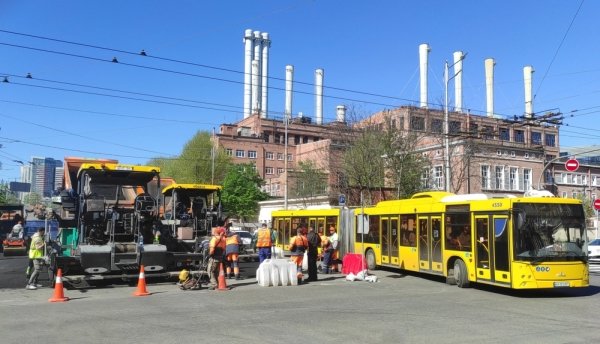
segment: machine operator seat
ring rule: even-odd
[[[146,193],[142,193],[142,194],[137,195],[135,199],[134,208],[136,212],[146,213],[150,213],[154,211],[156,207],[156,202],[154,198],[150,195]]]

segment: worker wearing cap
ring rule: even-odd
[[[255,247],[255,251],[258,251],[259,261],[261,263],[266,259],[270,259],[272,254],[271,249],[273,245],[275,240],[273,231],[268,228],[266,223],[263,223],[260,229],[257,230],[256,235]]]
[[[306,237],[307,232],[306,227],[302,226],[297,229],[297,235],[290,240],[290,244],[289,249],[291,253],[291,259],[296,265],[297,269],[297,273],[298,285],[302,282],[303,277],[302,270],[302,265],[304,254],[308,247],[308,241]]]
[[[218,284],[219,265],[223,262],[226,248],[225,227],[216,227],[213,231],[213,235],[210,241],[209,246],[209,257],[207,269],[210,279],[210,283],[209,290],[215,290]]]
[[[240,279],[238,260],[239,260],[239,246],[240,242],[239,237],[236,233],[231,231],[232,224],[228,223],[227,227],[226,244],[226,249],[225,251],[227,264],[226,273],[226,278],[231,278],[235,277],[236,281]],[[233,268],[233,277],[231,274]]]

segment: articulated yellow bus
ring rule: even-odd
[[[492,197],[481,194],[459,195],[443,192],[423,192],[415,195],[409,199],[378,202],[376,206],[356,209],[306,210],[273,213],[273,222],[278,231],[282,222],[286,233],[287,225],[321,217],[337,221],[342,252],[364,253],[369,269],[383,266],[424,273],[445,276],[448,282],[465,288],[471,283],[481,283],[516,289],[534,289],[568,287],[585,287],[589,285],[588,254],[584,211],[580,200],[538,196],[524,197]],[[282,243],[285,250],[285,236]]]

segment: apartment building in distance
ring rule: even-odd
[[[47,157],[32,157],[30,162],[28,164],[21,167],[21,182],[31,184],[30,192],[34,192],[37,193],[44,198],[51,197],[54,190],[61,186],[63,171],[63,161]]]

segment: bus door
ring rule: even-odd
[[[508,216],[493,216],[492,221],[493,227],[489,237],[493,239],[492,247],[490,251],[493,263],[494,274],[493,275],[495,281],[498,282],[510,283],[509,244],[509,225]]]
[[[429,222],[427,217],[419,217],[417,231],[419,239],[418,249],[419,253],[419,264],[420,270],[430,270],[430,258],[429,254],[430,252],[429,241],[430,243],[429,234]]]
[[[480,280],[486,280],[491,281],[492,279],[490,257],[490,240],[489,240],[491,228],[489,225],[489,216],[475,216],[476,243],[476,247],[475,251],[476,257],[477,279]]]
[[[441,216],[432,216],[430,217],[419,217],[418,224],[419,222],[419,250],[420,270],[430,270],[438,272],[443,272],[441,240]]]
[[[382,217],[380,225],[381,231],[381,236],[382,264],[388,264],[399,265],[399,245],[399,240],[398,219],[393,217]]]
[[[415,214],[404,214],[400,216],[400,238],[401,236],[400,244],[401,246],[399,256],[399,266],[401,269],[405,269],[413,271],[419,271],[419,262],[418,249],[419,239],[417,235],[417,222]]]

